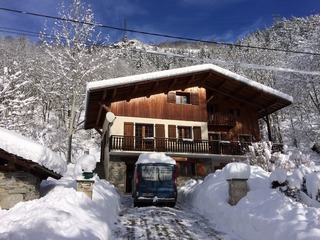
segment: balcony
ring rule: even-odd
[[[208,112],[208,125],[214,126],[227,127],[232,127],[236,126],[236,118],[235,116],[231,114],[221,113],[215,113],[209,114]]]
[[[252,143],[245,143],[225,141],[192,140],[188,139],[157,138],[145,138],[130,136],[120,136],[114,135],[110,137],[109,145],[110,150],[119,151],[139,151],[143,152],[147,151],[179,153],[207,154],[234,155],[244,155],[248,151],[248,147]]]

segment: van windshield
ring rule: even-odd
[[[141,166],[141,175],[144,180],[149,181],[159,181],[172,180],[173,178],[173,167],[171,166],[162,166],[144,165],[146,166]]]

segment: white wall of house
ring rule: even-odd
[[[120,116],[116,116],[116,118],[113,123],[112,127],[110,129],[110,135],[119,135],[123,136],[124,134],[124,123],[127,122],[132,122],[142,124],[164,124],[165,126],[165,137],[168,138],[168,125],[184,126],[191,127],[201,127],[202,140],[208,140],[208,135],[207,122],[186,121],[176,120],[159,119],[147,118],[140,118],[130,117]],[[104,127],[104,133],[107,129],[107,125],[105,122]],[[176,133],[176,136],[178,136],[178,133]]]

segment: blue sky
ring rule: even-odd
[[[83,0],[83,3],[91,5],[94,12],[96,22],[106,25],[123,28],[125,18],[126,20],[128,29],[191,38],[213,41],[228,42],[234,42],[239,39],[258,29],[263,29],[272,25],[274,17],[283,18],[290,18],[291,16],[302,17],[320,13],[320,0]],[[0,10],[0,35],[11,35],[5,31],[13,31],[12,29],[34,32],[39,32],[44,23],[44,18]],[[0,8],[7,8],[46,15],[57,16],[59,0],[0,0]],[[132,33],[128,33],[129,37],[137,39],[149,43],[157,43],[163,41],[174,41],[175,39],[157,37]],[[112,42],[118,39],[124,34],[122,32],[108,29],[101,29],[103,35],[109,35]],[[72,2],[72,0],[65,0],[66,4]]]

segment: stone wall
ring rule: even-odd
[[[39,192],[40,184],[40,179],[27,172],[0,172],[0,205],[2,209],[9,209],[17,203],[23,201],[31,200],[36,199],[40,197],[40,190]]]
[[[126,170],[125,172],[126,166],[124,161],[119,158],[121,157],[112,156],[109,163],[109,177],[108,181],[116,187],[117,187],[120,192],[125,193],[126,191],[125,186],[125,182],[126,176],[125,177]]]
[[[229,185],[229,204],[231,205],[235,205],[244,197],[245,197],[249,189],[248,190],[247,180],[245,179],[230,179],[229,181],[228,179]]]

